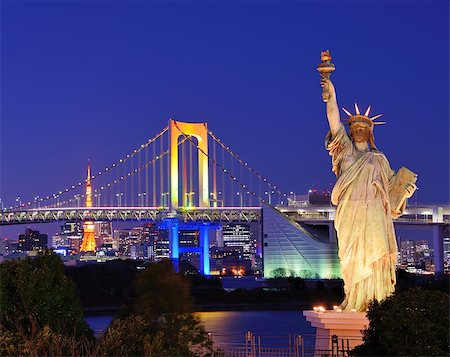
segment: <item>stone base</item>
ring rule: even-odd
[[[339,349],[342,349],[342,347],[351,349],[358,345],[362,344],[362,332],[369,324],[366,314],[361,312],[337,312],[332,310],[320,311],[307,310],[302,313],[315,329],[316,327],[315,354],[320,351],[333,350],[332,336],[335,335],[338,337],[338,341]],[[334,347],[336,350],[336,345]]]

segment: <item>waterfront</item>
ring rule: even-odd
[[[264,336],[271,339],[271,344],[286,343],[288,335],[293,334],[310,335],[315,333],[315,329],[304,318],[301,310],[290,310],[286,311],[226,311],[198,312],[197,314],[204,324],[207,332],[210,332],[215,343],[222,344],[236,344],[243,343],[247,331],[251,331],[255,335],[260,336]],[[113,315],[104,315],[100,316],[87,316],[86,320],[95,333],[98,334],[105,330],[113,319]]]

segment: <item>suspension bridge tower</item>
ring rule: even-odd
[[[198,189],[197,193],[199,198],[198,203],[199,207],[210,207],[210,201],[208,167],[208,134],[207,123],[192,123],[176,121],[171,119],[169,122],[170,140],[170,205],[173,210],[179,208],[179,163],[178,140],[180,136],[192,142],[192,138],[196,138],[198,143],[196,146],[198,154]],[[183,187],[182,197],[191,194],[186,192],[186,187]]]
[[[83,239],[81,247],[81,252],[94,252],[96,248],[95,234],[94,233],[95,226],[93,221],[85,221],[83,224]],[[86,191],[86,207],[88,208],[92,207],[92,193],[91,180],[90,163],[89,161],[87,170]]]

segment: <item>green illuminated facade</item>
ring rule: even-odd
[[[264,207],[263,212],[263,248],[264,270],[264,277],[269,278],[287,276],[293,276],[305,278],[321,278],[325,279],[334,278],[340,278],[340,273],[339,260],[337,252],[337,244],[335,239],[328,239],[328,243],[317,239],[297,223],[287,217],[283,214],[270,207]]]

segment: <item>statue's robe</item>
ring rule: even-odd
[[[374,299],[380,301],[393,293],[396,279],[395,272],[397,253],[397,248],[389,198],[389,186],[395,174],[384,154],[375,150],[359,151],[347,135],[342,123],[334,138],[330,131],[326,138],[326,148],[331,152],[333,171],[337,176],[337,181],[333,189],[331,199],[333,204],[338,206],[334,222],[337,233],[341,272],[344,282],[345,300],[341,305],[342,311],[365,311],[370,301]]]

